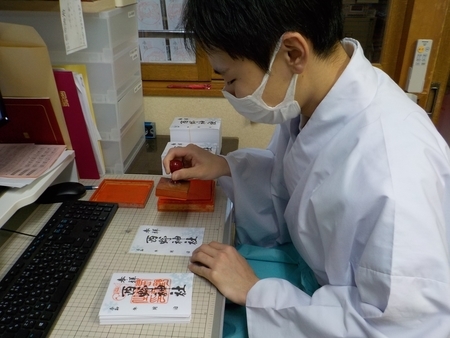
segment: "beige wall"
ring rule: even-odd
[[[225,98],[196,98],[174,97],[154,97],[144,96],[145,110],[145,121],[151,121],[156,123],[156,133],[162,135],[169,135],[169,127],[175,117],[214,117],[222,119],[222,136],[239,138],[239,148],[255,147],[258,148],[265,148],[269,142],[274,129],[273,125],[258,124],[252,123],[237,113]]]

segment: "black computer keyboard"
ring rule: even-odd
[[[0,337],[24,337],[31,338],[47,336],[56,320],[65,302],[93,251],[103,232],[112,219],[118,208],[117,204],[82,201],[70,201],[62,204],[17,261],[10,269],[0,283]]]

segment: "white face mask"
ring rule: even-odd
[[[251,121],[258,123],[275,124],[279,124],[300,115],[301,109],[297,101],[294,101],[297,76],[299,74],[294,74],[292,78],[283,101],[274,107],[270,107],[263,101],[262,96],[265,89],[274,60],[279,50],[281,43],[279,43],[274,52],[269,68],[269,72],[265,74],[260,85],[253,94],[247,96],[242,98],[237,98],[225,90],[222,90],[223,95],[230,103],[234,107],[236,111]]]

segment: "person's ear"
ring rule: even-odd
[[[289,66],[293,72],[299,74],[303,73],[307,63],[310,56],[310,47],[307,41],[302,34],[295,32],[288,32],[283,35],[282,40],[282,44],[281,48],[285,49],[287,51],[286,56],[286,60]]]

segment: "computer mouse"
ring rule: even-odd
[[[63,182],[48,187],[35,202],[39,204],[47,204],[58,203],[68,201],[77,200],[85,195],[86,189],[84,185],[78,182]]]

